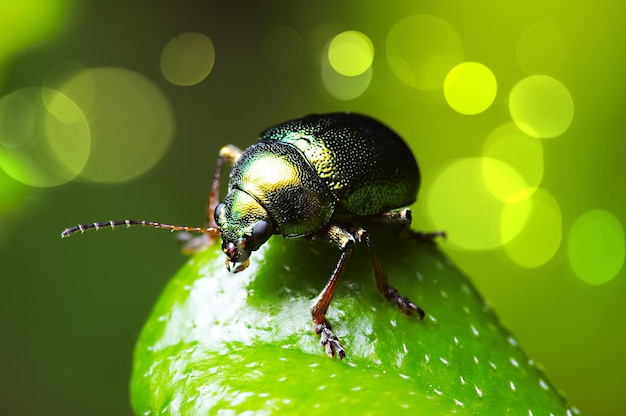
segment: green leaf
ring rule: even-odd
[[[374,285],[370,262],[364,247],[357,248],[350,260],[327,316],[348,354],[344,361],[327,357],[312,330],[310,305],[327,281],[339,257],[339,250],[319,247],[303,240],[285,240],[276,236],[251,257],[251,267],[235,275],[225,271],[224,258],[217,245],[192,257],[167,286],[143,329],[135,351],[131,390],[134,409],[137,415],[242,413],[248,411],[264,413],[341,414],[391,414],[412,409],[426,415],[449,414],[476,414],[555,415],[576,414],[536,365],[527,357],[468,280],[437,247],[387,236],[373,240],[392,284],[427,312],[423,322],[404,315],[379,295]]]

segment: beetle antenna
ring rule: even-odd
[[[172,225],[149,221],[127,219],[125,220],[121,220],[84,224],[79,224],[79,225],[67,228],[60,234],[62,238],[67,237],[79,231],[82,233],[87,230],[92,229],[109,228],[113,229],[118,226],[124,226],[128,227],[137,225],[157,228],[168,229],[172,231],[179,231],[203,233],[215,236],[220,234],[219,228],[213,227],[193,227]]]

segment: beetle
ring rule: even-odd
[[[393,302],[404,314],[424,319],[424,311],[390,285],[384,268],[363,225],[367,223],[396,224],[415,238],[432,243],[437,236],[445,236],[444,232],[422,233],[410,230],[411,211],[405,207],[416,201],[421,179],[417,162],[407,144],[390,128],[368,116],[352,113],[315,114],[281,123],[262,132],[257,142],[243,151],[231,145],[224,146],[219,152],[210,193],[206,227],[187,227],[140,220],[126,220],[84,224],[65,229],[61,235],[66,237],[78,231],[108,227],[140,225],[179,231],[199,232],[203,235],[188,242],[187,249],[191,252],[201,250],[220,234],[228,270],[235,273],[243,271],[249,264],[249,257],[275,233],[287,238],[304,238],[314,241],[329,242],[341,251],[340,257],[326,285],[314,301],[311,310],[314,332],[318,335],[327,355],[344,359],[346,352],[325,317],[347,261],[356,243],[365,243],[374,271],[376,287],[385,299]],[[222,171],[225,163],[232,164],[226,198],[220,203],[219,193]]]

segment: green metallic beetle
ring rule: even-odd
[[[424,234],[410,231],[411,214],[409,209],[395,210],[415,202],[420,183],[420,175],[417,163],[406,143],[388,127],[367,116],[350,113],[332,113],[309,116],[280,124],[262,132],[258,141],[243,152],[233,146],[226,146],[221,149],[212,183],[208,213],[208,228],[177,226],[148,221],[132,220],[112,221],[74,226],[63,231],[62,237],[92,228],[138,225],[203,233],[204,237],[189,240],[188,251],[200,251],[218,235],[222,236],[222,250],[226,255],[226,268],[235,273],[244,270],[249,264],[249,256],[276,233],[286,238],[302,238],[329,242],[341,250],[341,256],[327,284],[316,299],[311,309],[315,333],[320,335],[322,345],[329,356],[345,357],[345,352],[325,316],[347,260],[357,242],[365,242],[373,266],[377,288],[386,299],[394,302],[403,313],[423,319],[425,312],[391,286],[366,230],[360,225],[373,222],[399,224],[416,238],[428,241],[444,233]],[[226,198],[219,203],[220,178],[224,162],[233,163]]]

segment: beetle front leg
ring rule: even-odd
[[[217,160],[210,191],[207,212],[207,227],[211,227],[218,228],[214,216],[215,207],[219,204],[219,195],[221,179],[221,175],[225,161],[231,164],[235,164],[243,152],[240,149],[232,145],[228,145],[221,148]],[[183,250],[186,254],[190,254],[204,250],[209,245],[212,243],[214,236],[204,234],[197,237],[186,239]],[[186,234],[181,235],[186,237]]]
[[[232,145],[228,145],[221,148],[219,154],[216,164],[216,168],[213,176],[207,212],[207,222],[209,226],[217,226],[214,217],[214,212],[216,207],[219,203],[219,195],[221,179],[221,175],[223,168],[224,162],[230,163],[231,165],[236,163],[241,156],[242,152],[240,149]]]
[[[345,351],[336,335],[332,332],[331,327],[325,316],[337,286],[342,271],[352,249],[343,252],[337,265],[327,284],[319,295],[311,308],[312,319],[314,324],[314,333],[320,336],[320,343],[325,350],[328,356],[333,357],[336,355],[342,360],[345,356]]]
[[[316,299],[311,309],[312,318],[314,325],[314,332],[320,336],[320,343],[325,349],[327,355],[331,357],[336,355],[342,360],[345,356],[345,351],[338,339],[331,330],[331,326],[325,317],[340,279],[342,272],[355,244],[355,239],[348,231],[336,225],[331,225],[318,234],[328,238],[342,250],[340,258],[328,282]]]

